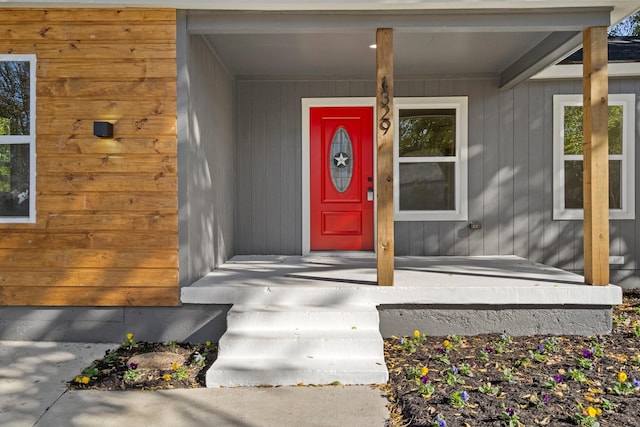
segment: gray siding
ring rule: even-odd
[[[182,285],[191,283],[229,259],[235,253],[234,242],[235,201],[236,192],[234,167],[235,157],[233,114],[233,80],[201,36],[187,37],[187,67],[179,73],[180,88],[188,95],[181,106],[179,121],[185,127],[180,136],[180,178],[181,182],[180,213],[180,277]]]
[[[483,229],[470,231],[467,222],[436,221],[420,222],[396,222],[396,255],[482,255],[513,254],[566,269],[579,270],[583,268],[582,221],[552,221],[552,138],[553,116],[552,95],[560,93],[581,93],[581,81],[532,81],[507,91],[500,91],[493,80],[401,80],[396,82],[396,96],[444,96],[467,95],[469,99],[469,220],[481,223]],[[301,129],[301,97],[330,97],[373,96],[374,81],[289,81],[247,80],[238,82],[236,114],[239,152],[237,158],[238,203],[236,253],[241,254],[301,254]],[[640,236],[635,220],[611,222],[611,255],[625,255],[625,266],[611,266],[615,269],[635,270],[637,264],[636,241]],[[640,83],[623,79],[610,82],[610,93],[640,93]],[[635,272],[619,271],[614,276],[625,277]]]

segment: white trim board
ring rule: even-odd
[[[583,75],[583,64],[565,64],[563,65],[554,65],[531,77],[532,80],[559,79],[582,79]],[[609,77],[629,77],[640,76],[640,62],[625,63],[608,63],[608,73]]]
[[[315,107],[372,107],[374,110],[374,117],[373,124],[375,137],[375,104],[376,100],[375,97],[353,97],[349,98],[301,98],[302,132],[301,138],[302,148],[302,168],[301,166],[302,175],[302,254],[306,255],[310,253],[310,121],[310,108]],[[374,176],[376,172],[376,161],[375,138],[374,139]],[[376,207],[374,202],[374,225]]]

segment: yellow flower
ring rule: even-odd
[[[88,384],[90,380],[89,377],[83,376],[81,379],[82,384]]]
[[[82,381],[81,377],[80,376],[76,376],[78,377],[75,377],[74,381],[77,383],[81,383]]]
[[[445,340],[443,341],[443,345],[446,349],[447,348],[451,347],[451,344],[449,340]]]
[[[586,408],[587,414],[591,417],[596,417],[597,412],[595,408],[591,406],[590,406]]]
[[[601,415],[602,413],[602,409],[600,408],[596,408],[596,413],[597,415]]]
[[[625,382],[627,379],[628,378],[626,373],[624,372],[619,372],[618,375],[618,381],[621,382]]]
[[[164,374],[163,377],[164,380],[168,382],[169,381],[171,380],[171,375],[167,374]]]
[[[421,376],[426,376],[428,374],[429,370],[427,367],[423,367],[421,370]]]
[[[413,333],[414,337],[420,337],[421,334],[419,330],[415,329]]]
[[[205,340],[205,344],[208,348],[209,347],[211,346],[211,341],[207,340],[206,342]]]
[[[171,366],[172,370],[176,371],[177,369],[178,371],[179,366],[178,362],[173,362]]]
[[[131,333],[127,333],[126,337],[128,341],[129,340],[132,340],[133,338],[133,334]]]

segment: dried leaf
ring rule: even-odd
[[[548,425],[550,422],[550,416],[548,416],[542,419],[543,420],[538,420],[536,417],[534,420],[535,424],[540,425]]]

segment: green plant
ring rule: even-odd
[[[460,365],[458,369],[460,374],[469,377],[474,377],[474,374],[470,365],[471,364],[465,363],[460,364]]]
[[[507,422],[508,427],[518,427],[523,426],[514,408],[507,408],[503,406],[503,410],[501,414],[501,419]]]
[[[140,377],[141,373],[141,372],[137,370],[137,366],[135,363],[131,363],[128,370],[127,370],[123,376],[123,379],[126,380],[131,381],[135,381]]]
[[[605,398],[601,398],[600,400],[601,400],[602,409],[606,411],[611,411],[618,407],[620,405],[615,403],[614,403]]]
[[[418,387],[418,391],[422,396],[426,397],[430,397],[435,391],[435,386],[424,377],[423,378],[423,379],[417,381]]]
[[[453,393],[452,394],[450,398],[450,404],[455,407],[460,408],[464,407],[469,398],[468,392],[464,391],[457,391]]]
[[[578,368],[582,369],[593,370],[594,366],[594,362],[593,359],[582,357],[578,357],[576,360],[576,364]]]
[[[463,384],[466,382],[460,376],[457,367],[453,364],[446,372],[446,377],[445,382],[449,385]]]
[[[542,345],[545,352],[557,352],[559,349],[558,343],[556,338],[555,337],[551,337],[542,341]]]
[[[478,389],[478,391],[484,394],[493,396],[497,396],[500,390],[501,389],[497,386],[493,386],[491,382],[484,382]]]
[[[583,383],[587,381],[587,378],[585,374],[581,371],[577,369],[572,368],[570,369],[569,369],[568,373],[571,379],[577,382]]]
[[[480,360],[485,362],[489,360],[489,352],[485,350],[481,350],[480,353]]]
[[[122,344],[123,347],[130,350],[131,349],[138,346],[137,345],[136,342],[132,333],[127,333],[126,338],[126,339]]]
[[[636,355],[631,358],[630,361],[631,364],[636,366],[640,366],[640,355]]]
[[[104,358],[103,359],[105,362],[110,364],[118,360],[118,354],[114,351],[107,351],[107,352]]]
[[[417,347],[421,345],[425,338],[425,335],[418,330],[414,330],[413,336],[409,337],[400,337],[399,342],[403,350],[407,351],[411,353],[415,353],[417,351]]]
[[[543,363],[547,361],[548,360],[548,356],[538,351],[534,351],[536,352],[529,350],[529,355],[530,359],[534,361],[539,363]]]
[[[580,403],[577,412],[572,415],[572,420],[578,425],[588,427],[599,427],[600,424],[597,418],[597,415],[601,414],[602,411],[598,408],[595,408],[591,406],[584,408]]]
[[[617,395],[627,395],[632,393],[636,390],[633,384],[627,381],[628,378],[626,372],[620,372],[616,375],[618,380],[613,382],[612,391]]]
[[[98,368],[97,368],[95,364],[91,364],[91,365],[83,370],[82,375],[91,378],[97,378],[100,372]]]
[[[495,351],[497,354],[501,354],[505,353],[508,349],[509,345],[513,342],[510,336],[509,336],[505,331],[501,336],[500,340],[495,344]]]
[[[435,419],[431,422],[431,426],[434,427],[446,427],[447,425],[445,417],[441,414],[437,414]]]
[[[506,382],[511,382],[509,383],[515,382],[517,378],[515,376],[511,370],[512,369],[506,368],[503,371],[503,373],[502,380]]]
[[[201,367],[204,366],[206,360],[206,356],[204,356],[198,352],[195,352],[192,356],[191,361],[191,365],[193,366],[197,366]]]
[[[544,383],[545,387],[554,390],[558,385],[562,383],[564,379],[562,375],[555,375],[552,377],[548,377],[547,381]]]
[[[180,380],[185,379],[189,377],[189,373],[187,367],[185,366],[181,366],[176,369],[174,369],[174,371],[171,375],[172,378]]]

